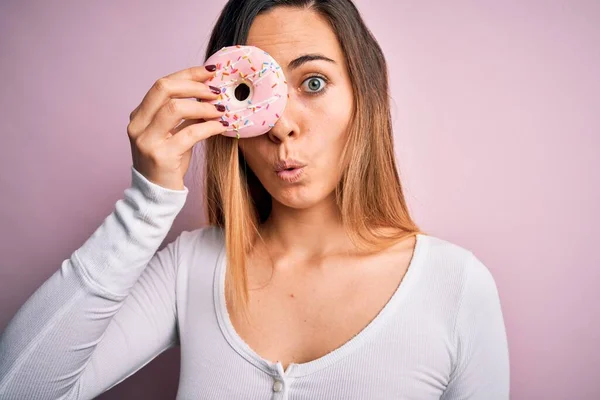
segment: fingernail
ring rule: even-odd
[[[217,110],[222,112],[226,110],[225,106],[224,105],[216,104],[215,103],[215,108],[216,106]]]
[[[221,122],[223,126],[229,126],[229,122],[224,120],[219,121]]]
[[[220,94],[221,92],[219,88],[213,86],[209,86],[210,90],[215,94]]]
[[[206,65],[205,67],[208,71],[212,72],[216,71],[216,65]]]

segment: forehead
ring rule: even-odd
[[[289,62],[301,55],[311,53],[319,53],[336,61],[339,65],[343,65],[343,54],[336,37],[327,20],[314,11],[305,9],[280,6],[258,15],[252,23],[247,40],[247,44],[261,48],[270,54],[282,67],[286,68]]]

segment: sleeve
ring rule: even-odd
[[[124,198],[117,201],[114,210],[95,231],[27,300],[16,313],[0,336],[0,399],[91,399],[114,386],[136,372],[162,352],[178,343],[176,324],[175,291],[179,245],[182,235],[157,252],[186,200],[188,189],[176,190],[164,188],[151,182],[132,167],[132,185],[125,190]]]
[[[495,281],[489,270],[472,252],[471,257],[465,271],[466,276],[461,299],[457,313],[455,329],[456,361],[447,386],[440,400],[456,400],[460,399],[477,400],[504,400],[509,399],[509,357],[507,337],[499,295]]]

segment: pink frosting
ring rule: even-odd
[[[220,119],[228,121],[230,125],[223,135],[233,137],[241,138],[258,136],[269,131],[280,117],[284,110],[287,102],[288,94],[287,82],[280,66],[267,52],[254,46],[236,45],[222,48],[207,59],[204,65],[217,65],[216,76],[204,83],[221,88],[219,99],[209,102],[215,104],[224,104],[228,111]],[[237,99],[235,92],[239,85],[246,85],[249,90],[249,96],[244,99]],[[238,96],[246,94],[242,90],[238,89]]]

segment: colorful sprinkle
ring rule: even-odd
[[[277,85],[277,84],[277,82],[270,87],[273,88]]]
[[[275,114],[277,118],[281,118],[280,117],[278,113]]]
[[[264,126],[266,122],[267,121],[263,121],[262,126]]]

